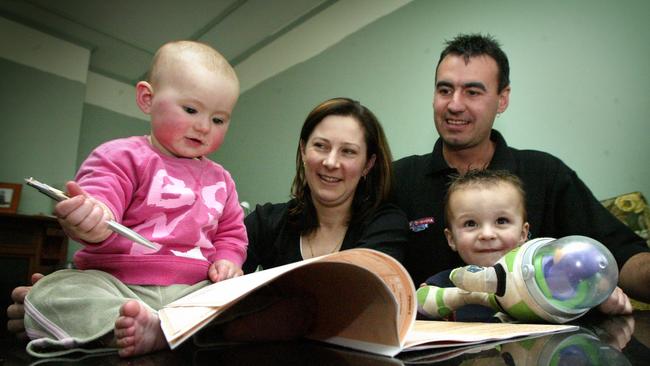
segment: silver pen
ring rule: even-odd
[[[134,242],[154,250],[159,250],[155,245],[135,231],[112,220],[107,220],[108,227],[112,231]],[[64,192],[34,179],[30,177],[25,180],[28,185],[33,187],[42,193],[57,201],[62,201],[69,198]]]

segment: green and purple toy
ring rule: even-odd
[[[429,319],[441,319],[446,318],[461,306],[469,304],[478,304],[490,307],[519,321],[534,322],[564,323],[579,317],[608,298],[615,288],[618,280],[618,267],[612,254],[605,246],[593,239],[583,236],[568,236],[559,239],[541,238],[531,240],[507,253],[493,267],[483,267],[471,265],[454,269],[450,275],[450,280],[458,287],[442,288],[434,286],[424,286],[417,290],[418,312]]]

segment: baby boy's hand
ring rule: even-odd
[[[208,274],[209,279],[213,282],[218,282],[227,279],[240,276],[244,273],[243,272],[240,267],[239,267],[230,261],[223,259],[212,263],[209,269]]]
[[[66,184],[67,191],[70,198],[60,202],[55,206],[54,213],[57,217],[59,222],[68,236],[85,241],[89,243],[98,243],[108,238],[111,234],[106,221],[114,218],[109,209],[101,202],[87,195],[83,190],[76,182],[71,181]]]

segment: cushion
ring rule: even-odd
[[[611,198],[600,201],[610,212],[638,235],[645,239],[650,248],[650,240],[649,236],[650,230],[650,209],[643,195],[639,192],[631,192]],[[633,308],[641,310],[650,310],[650,304],[644,303],[630,298]]]
[[[650,207],[643,195],[639,192],[633,192],[600,201],[610,212],[638,235],[646,240],[650,248]]]

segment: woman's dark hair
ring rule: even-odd
[[[374,114],[367,108],[357,101],[347,98],[340,97],[327,100],[314,108],[308,115],[302,127],[296,154],[296,172],[291,189],[291,196],[296,204],[289,209],[289,224],[293,226],[303,235],[309,234],[318,228],[319,224],[314,205],[312,201],[311,192],[306,180],[301,151],[301,146],[305,145],[313,132],[323,119],[331,115],[350,117],[358,121],[363,130],[367,149],[366,154],[367,159],[375,156],[374,166],[370,170],[365,177],[360,180],[355,192],[351,208],[349,224],[353,225],[362,222],[368,217],[382,204],[388,199],[393,181],[392,172],[392,156],[383,129]]]

